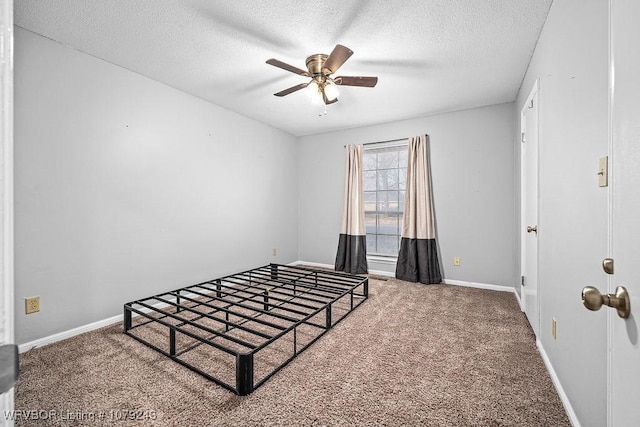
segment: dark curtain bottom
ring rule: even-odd
[[[440,272],[436,241],[435,239],[412,239],[402,237],[401,244],[396,269],[396,278],[406,281],[428,284],[436,284],[442,282],[442,277]]]
[[[357,236],[342,234],[339,237],[339,242],[335,264],[335,271],[343,271],[352,274],[364,274],[368,273],[368,268],[366,256],[366,236]]]

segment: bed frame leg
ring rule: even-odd
[[[180,312],[182,311],[181,302],[180,294],[181,290],[178,290],[177,293],[178,294],[176,298],[176,304],[179,306],[176,308],[176,312]]]
[[[274,264],[270,264],[271,272],[271,279],[275,280],[276,279],[278,278],[278,265]]]
[[[363,284],[363,293],[365,297],[368,297],[368,278],[366,278]]]
[[[242,396],[250,394],[253,390],[253,386],[254,380],[253,375],[254,367],[253,353],[237,355],[236,374],[236,387],[238,395]]]
[[[217,289],[216,296],[217,298],[221,298],[221,280],[219,279],[217,280],[216,281],[216,291]]]
[[[125,332],[131,329],[132,325],[132,312],[126,308],[131,306],[127,304],[124,307],[124,330]]]
[[[169,330],[169,353],[172,357],[176,355],[175,336],[175,329],[171,328]]]
[[[267,288],[263,293],[264,304],[263,307],[264,311],[268,311],[269,309],[269,289]]]
[[[332,320],[332,315],[331,304],[328,304],[326,308],[326,328],[327,330],[331,328]]]

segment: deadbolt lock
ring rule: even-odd
[[[602,295],[598,289],[592,286],[588,286],[582,289],[582,302],[587,309],[594,311],[599,310],[603,304],[604,305],[617,309],[617,312],[620,317],[625,319],[629,317],[630,311],[630,299],[627,290],[622,286],[617,286],[615,294],[610,294]]]

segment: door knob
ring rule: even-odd
[[[534,232],[537,234],[537,226],[527,226],[526,230],[528,234],[529,233]]]
[[[617,309],[617,312],[620,317],[625,319],[629,317],[630,311],[630,299],[627,290],[622,286],[617,286],[615,294],[610,294],[602,295],[598,289],[592,286],[586,286],[582,291],[582,302],[587,309],[594,311],[599,310],[603,304],[604,305]]]

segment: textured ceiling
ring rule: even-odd
[[[514,100],[552,0],[379,0],[371,1],[337,0],[314,1],[284,0],[257,1],[173,0],[20,0],[15,2],[15,24],[21,27],[244,115],[297,135],[305,135],[505,102]],[[264,63],[272,57],[306,70],[304,59],[314,53],[328,53],[340,42],[355,52],[336,75],[379,76],[376,88],[340,87],[339,102],[326,107],[327,115],[318,115],[325,109],[311,103],[303,90],[278,99],[273,93],[309,80]]]

